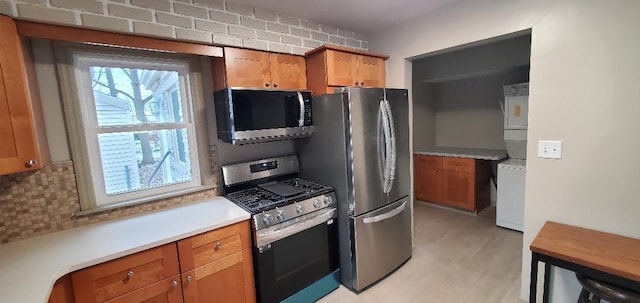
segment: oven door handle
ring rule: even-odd
[[[393,217],[397,215],[403,211],[406,207],[407,202],[404,202],[403,204],[396,208],[388,212],[368,218],[363,218],[363,223],[367,224],[372,223],[379,222]]]
[[[274,226],[256,231],[255,241],[257,247],[261,247],[306,230],[326,222],[336,217],[336,208],[332,208],[330,209],[325,209],[303,216],[299,217],[288,222],[285,222]]]

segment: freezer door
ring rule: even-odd
[[[411,182],[410,177],[410,166],[409,162],[411,157],[409,153],[409,138],[408,91],[405,89],[386,89],[386,97],[391,110],[391,115],[394,131],[395,145],[394,150],[396,159],[395,162],[394,174],[388,196],[388,201],[395,201],[405,196],[409,195]]]
[[[349,120],[347,127],[347,145],[352,149],[348,156],[352,165],[347,165],[348,175],[351,179],[353,191],[349,194],[355,216],[366,213],[388,204],[389,200],[384,192],[384,169],[383,156],[384,150],[380,147],[380,142],[383,138],[383,119],[380,108],[384,93],[384,88],[350,88],[343,92],[345,108],[348,112],[346,116]]]
[[[412,250],[411,237],[411,222],[410,203],[408,197],[404,197],[403,199],[367,214],[354,218],[355,254],[356,276],[352,287],[358,291],[372,284],[394,270],[410,258]]]

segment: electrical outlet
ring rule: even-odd
[[[562,155],[562,141],[538,141],[538,157],[540,158],[561,159]]]

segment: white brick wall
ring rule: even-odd
[[[0,14],[10,15],[18,19],[112,31],[203,43],[213,43],[286,53],[303,54],[309,50],[326,43],[368,50],[368,43],[362,35],[351,31],[291,16],[285,16],[268,10],[215,0],[0,0]]]

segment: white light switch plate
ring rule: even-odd
[[[538,157],[540,158],[561,159],[562,155],[562,141],[538,141]]]

